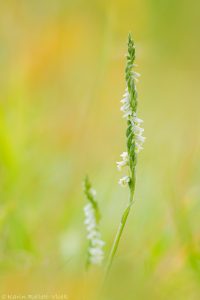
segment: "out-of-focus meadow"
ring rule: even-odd
[[[82,191],[82,179],[88,172],[97,191],[103,218],[101,224],[104,238],[107,242],[106,254],[110,248],[123,209],[127,202],[128,190],[120,188],[117,183],[121,175],[117,172],[115,164],[121,152],[125,150],[125,122],[120,115],[120,100],[125,88],[124,71],[127,35],[131,31],[136,43],[138,71],[142,74],[138,87],[139,97],[139,114],[144,120],[146,141],[144,151],[139,155],[137,175],[136,201],[126,227],[106,288],[100,299],[112,300],[131,299],[160,299],[193,300],[200,299],[200,183],[200,117],[199,83],[200,71],[200,39],[199,35],[200,5],[198,1],[168,0],[83,1],[79,0],[69,1],[7,0],[0,3],[0,63],[1,67],[0,84],[0,237],[0,294],[53,294],[66,293],[69,299],[96,299],[103,274],[102,269],[94,268],[86,274],[85,267],[86,246],[83,210],[85,202]]]

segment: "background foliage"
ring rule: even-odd
[[[136,42],[138,70],[142,75],[138,85],[139,97],[139,114],[145,121],[145,150],[140,154],[137,173],[136,202],[128,223],[105,293],[100,299],[199,299],[200,261],[199,215],[200,211],[200,172],[199,103],[200,43],[199,32],[200,6],[198,1],[173,0],[127,0],[107,1],[103,0],[71,1],[7,0],[0,3],[0,62],[1,66],[0,85],[0,177],[1,202],[0,207],[0,293],[42,293],[66,292],[71,299],[95,299],[98,293],[98,287],[102,274],[101,270],[92,269],[87,275],[84,270],[86,244],[82,210],[84,202],[81,186],[82,179],[88,171],[97,190],[103,217],[102,223],[103,235],[107,242],[107,251],[111,244],[119,222],[121,212],[127,200],[128,191],[121,189],[117,183],[119,176],[115,164],[124,148],[126,123],[122,121],[119,102],[125,88],[124,73],[127,33],[131,31]]]

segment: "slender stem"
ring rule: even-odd
[[[112,248],[110,254],[108,261],[107,267],[106,270],[106,278],[108,274],[112,265],[113,261],[114,258],[122,235],[125,225],[127,221],[128,216],[130,212],[133,201],[134,193],[134,189],[132,189],[130,190],[129,203],[126,209],[124,210],[118,230],[116,234]]]

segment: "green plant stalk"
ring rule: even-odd
[[[110,270],[116,253],[119,245],[119,243],[127,221],[131,208],[132,204],[133,204],[135,188],[136,179],[135,174],[135,169],[132,175],[131,184],[129,185],[130,189],[129,201],[128,205],[124,211],[119,225],[118,230],[115,237],[111,250],[108,260],[108,262],[106,270],[106,278],[109,273]]]

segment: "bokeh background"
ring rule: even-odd
[[[67,294],[70,300],[77,299],[160,299],[193,300],[200,299],[200,183],[200,117],[199,83],[200,71],[200,34],[200,1],[172,0],[106,0],[56,0],[9,0],[0,2],[0,193],[1,197],[0,212],[0,294]],[[129,219],[111,272],[103,292],[99,291],[103,275],[103,268],[95,268],[85,272],[86,247],[83,208],[85,201],[82,191],[82,178],[88,173],[97,191],[102,214],[102,234],[107,243],[105,250],[107,255],[111,245],[120,219],[121,213],[127,202],[128,190],[120,188],[117,183],[121,175],[117,172],[115,164],[121,152],[125,150],[125,124],[120,111],[120,100],[125,88],[124,73],[126,46],[128,32],[132,32],[136,45],[138,70],[142,75],[138,85],[139,99],[139,116],[145,120],[144,124],[146,138],[145,149],[139,156],[137,172],[137,186],[134,207]]]

